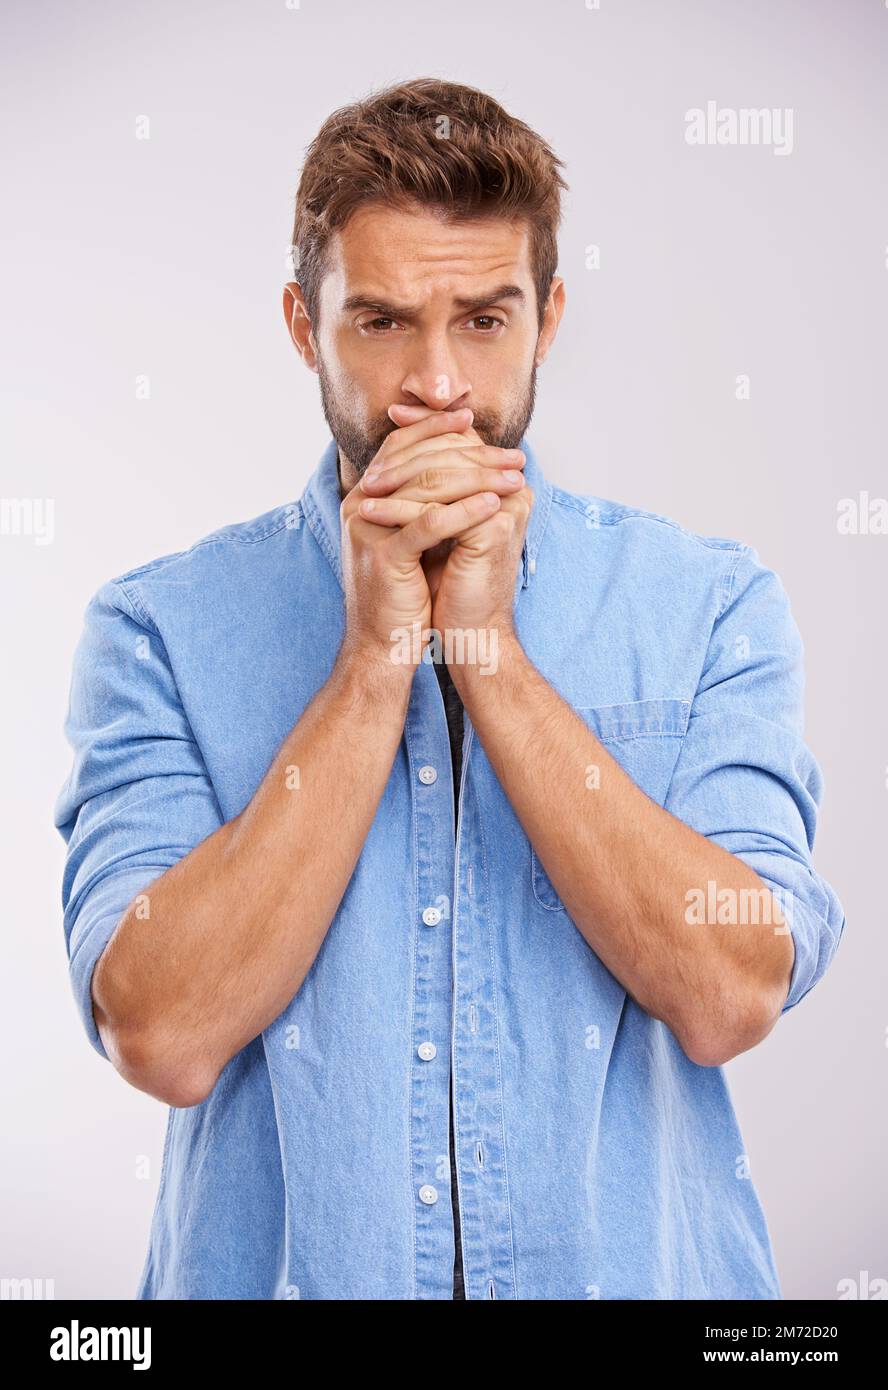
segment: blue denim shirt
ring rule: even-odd
[[[449,1078],[453,1070],[456,1161],[468,1299],[773,1299],[781,1296],[771,1245],[722,1069],[692,1063],[667,1026],[643,1012],[590,948],[563,907],[465,717],[457,838],[446,715],[433,663],[417,666],[402,741],[361,855],[318,955],[298,992],[277,1019],[231,1059],[204,1103],[170,1110],[150,1242],[137,1298],[451,1299],[454,1251],[449,1162]],[[753,867],[791,906],[794,964],[784,1012],[797,1004],[829,967],[845,923],[840,903],[810,860],[823,779],[803,740],[802,644],[780,581],[744,543],[692,534],[666,518],[550,485],[525,438],[526,477],[536,496],[516,580],[514,626],[528,657],[650,798]],[[337,451],[331,439],[300,499],[105,582],[90,601],[75,658],[66,731],[75,755],[54,819],[68,846],[63,886],[64,924],[74,993],[91,1044],[106,1057],[91,1011],[90,976],[130,899],[250,801],[283,739],[331,672],[344,632]]]

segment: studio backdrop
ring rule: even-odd
[[[2,482],[4,925],[0,1277],[44,1282],[57,1298],[131,1298],[138,1283],[160,1176],[167,1107],[127,1084],[88,1044],[71,996],[60,900],[64,847],[51,816],[72,755],[63,735],[73,656],[89,599],[108,578],[191,545],[214,530],[298,500],[329,439],[314,375],[303,368],[281,322],[296,186],[305,150],[330,111],[395,81],[433,75],[482,88],[541,134],[566,164],[558,265],[567,301],[556,344],[539,373],[530,440],[551,483],[666,516],[692,533],[742,540],[781,578],[805,647],[806,738],[825,780],[813,862],[839,895],[848,921],[834,962],[813,991],[762,1042],[725,1066],[747,1150],[741,1157],[763,1200],[785,1298],[874,1298],[888,1276],[888,1216],[885,1199],[888,938],[884,878],[888,788],[886,581],[888,577],[888,461],[886,457],[888,9],[873,0],[717,0],[561,0],[417,5],[404,0],[248,3],[11,2],[3,14],[4,178]]]

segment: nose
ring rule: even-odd
[[[417,342],[415,358],[401,384],[402,391],[412,404],[420,404],[436,410],[448,410],[457,409],[467,404],[471,391],[471,383],[461,371],[450,345],[443,338],[432,341]]]

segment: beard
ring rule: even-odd
[[[339,470],[341,482],[341,460],[343,456],[350,462],[359,478],[365,473],[388,435],[399,428],[384,411],[367,423],[359,419],[338,399],[322,357],[317,353],[318,371],[323,414],[339,451]],[[474,415],[472,427],[486,444],[506,449],[518,448],[532,417],[535,401],[537,368],[535,364],[528,380],[508,409],[502,412],[473,407]]]

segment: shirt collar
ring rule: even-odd
[[[337,462],[338,453],[336,441],[331,437],[301,497],[302,510],[315,537],[342,588],[340,510],[341,501]],[[536,559],[552,501],[552,488],[545,478],[532,447],[524,435],[519,445],[525,456],[524,474],[536,500],[527,525],[517,588],[527,588],[536,570]]]

